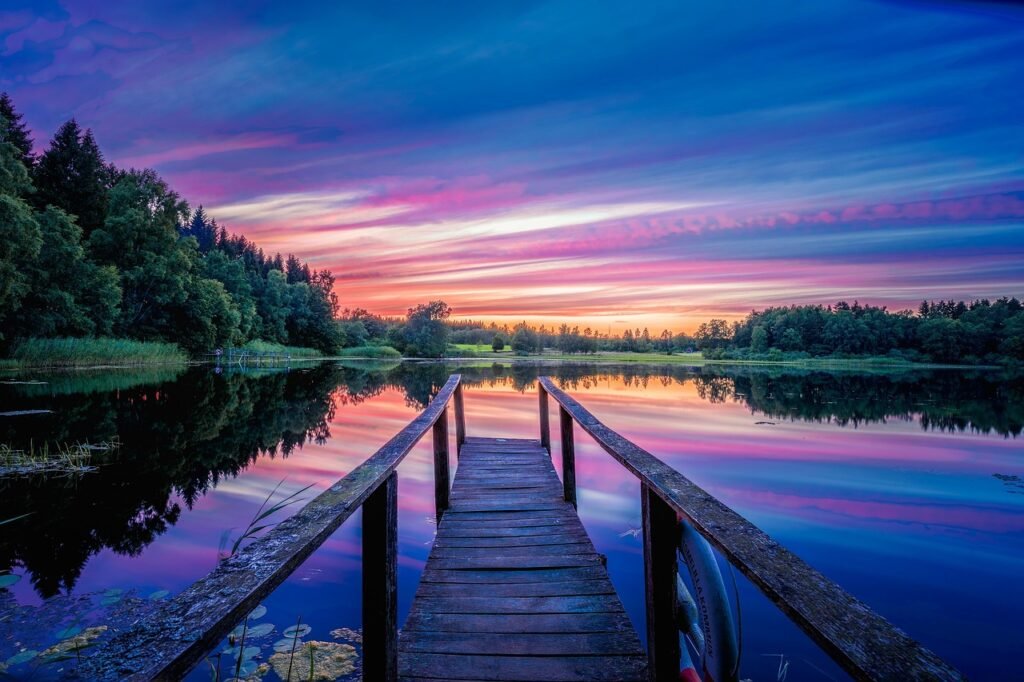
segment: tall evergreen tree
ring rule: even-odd
[[[183,236],[190,236],[196,239],[200,252],[204,254],[209,253],[217,244],[218,228],[215,221],[210,220],[201,204],[193,213],[192,218],[187,227],[182,230]]]
[[[6,120],[6,128],[0,125],[0,142],[7,142],[13,145],[18,151],[20,159],[26,168],[31,168],[34,162],[33,151],[33,144],[26,125],[24,124],[22,115],[15,110],[13,102],[7,93],[3,91],[0,95],[0,117]]]
[[[84,132],[73,118],[60,127],[47,150],[39,158],[33,170],[32,179],[37,189],[31,200],[42,211],[47,205],[52,205],[74,215],[86,239],[95,230],[103,225],[106,216],[111,175],[90,129]]]

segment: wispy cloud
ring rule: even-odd
[[[736,316],[753,306],[857,298],[901,308],[924,296],[967,297],[1024,293],[1024,136],[1019,80],[1024,64],[1024,31],[1000,13],[965,11],[950,3],[868,3],[840,0],[776,8],[730,0],[716,4],[544,1],[511,5],[431,6],[410,2],[386,12],[341,3],[271,3],[257,12],[199,0],[142,4],[13,0],[0,10],[0,88],[9,89],[41,142],[72,114],[94,129],[109,158],[122,165],[155,166],[194,204],[204,204],[221,223],[256,240],[266,251],[294,252],[336,272],[341,302],[397,315],[418,300],[443,297],[463,316],[544,320],[585,319],[619,328],[639,322],[688,328],[702,315]]]

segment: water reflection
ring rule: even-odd
[[[321,490],[363,460],[421,410],[454,370],[463,373],[471,435],[536,435],[536,376],[548,373],[601,418],[736,508],[828,575],[962,667],[985,674],[1006,669],[1006,632],[1019,601],[999,599],[1000,586],[1024,566],[1020,447],[1016,440],[1024,427],[1024,386],[994,372],[837,373],[786,369],[572,364],[542,367],[525,364],[350,363],[217,374],[207,367],[139,373],[71,374],[41,377],[45,384],[0,385],[0,411],[51,410],[48,414],[0,418],[0,442],[23,448],[31,442],[94,442],[119,439],[120,449],[101,458],[98,472],[76,477],[0,478],[0,519],[32,512],[18,523],[0,527],[0,565],[26,577],[14,594],[23,603],[57,594],[118,586],[177,591],[207,572],[216,562],[217,537],[227,528],[243,526],[270,489],[284,478],[290,490],[312,483]],[[636,482],[585,438],[578,437],[580,511],[638,628],[643,626],[640,543],[627,532],[639,522]],[[283,618],[306,617],[320,630],[358,624],[359,536],[344,528],[275,595],[272,612]],[[432,537],[432,470],[430,457],[413,455],[400,470],[402,610],[407,608]],[[794,636],[791,628],[752,628],[753,651],[768,652]],[[957,614],[935,617],[934,604],[942,598]],[[769,622],[768,610],[747,616],[756,626]],[[5,594],[0,609],[14,608]]]

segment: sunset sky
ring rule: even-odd
[[[913,308],[923,297],[968,298],[1024,294],[1024,10],[994,4],[910,2],[442,2],[367,2],[4,0],[0,7],[0,89],[10,92],[42,148],[60,123],[73,116],[95,133],[110,162],[155,168],[194,206],[202,204],[219,222],[271,251],[291,252],[335,273],[341,304],[392,315],[426,299],[445,299],[461,318],[591,325],[603,331],[642,326],[688,330],[711,315],[732,318],[764,305],[852,300]]]

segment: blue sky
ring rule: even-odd
[[[689,328],[710,315],[733,317],[769,304],[855,299],[905,308],[923,297],[969,298],[1024,294],[1024,9],[978,3],[873,2],[707,3],[520,2],[516,3],[110,2],[13,0],[0,9],[0,88],[10,92],[43,146],[58,124],[73,116],[94,130],[109,159],[121,165],[153,166],[191,202],[271,250],[291,251],[337,272],[342,303],[394,314],[419,301],[444,297],[461,316],[503,320],[580,321]]]

